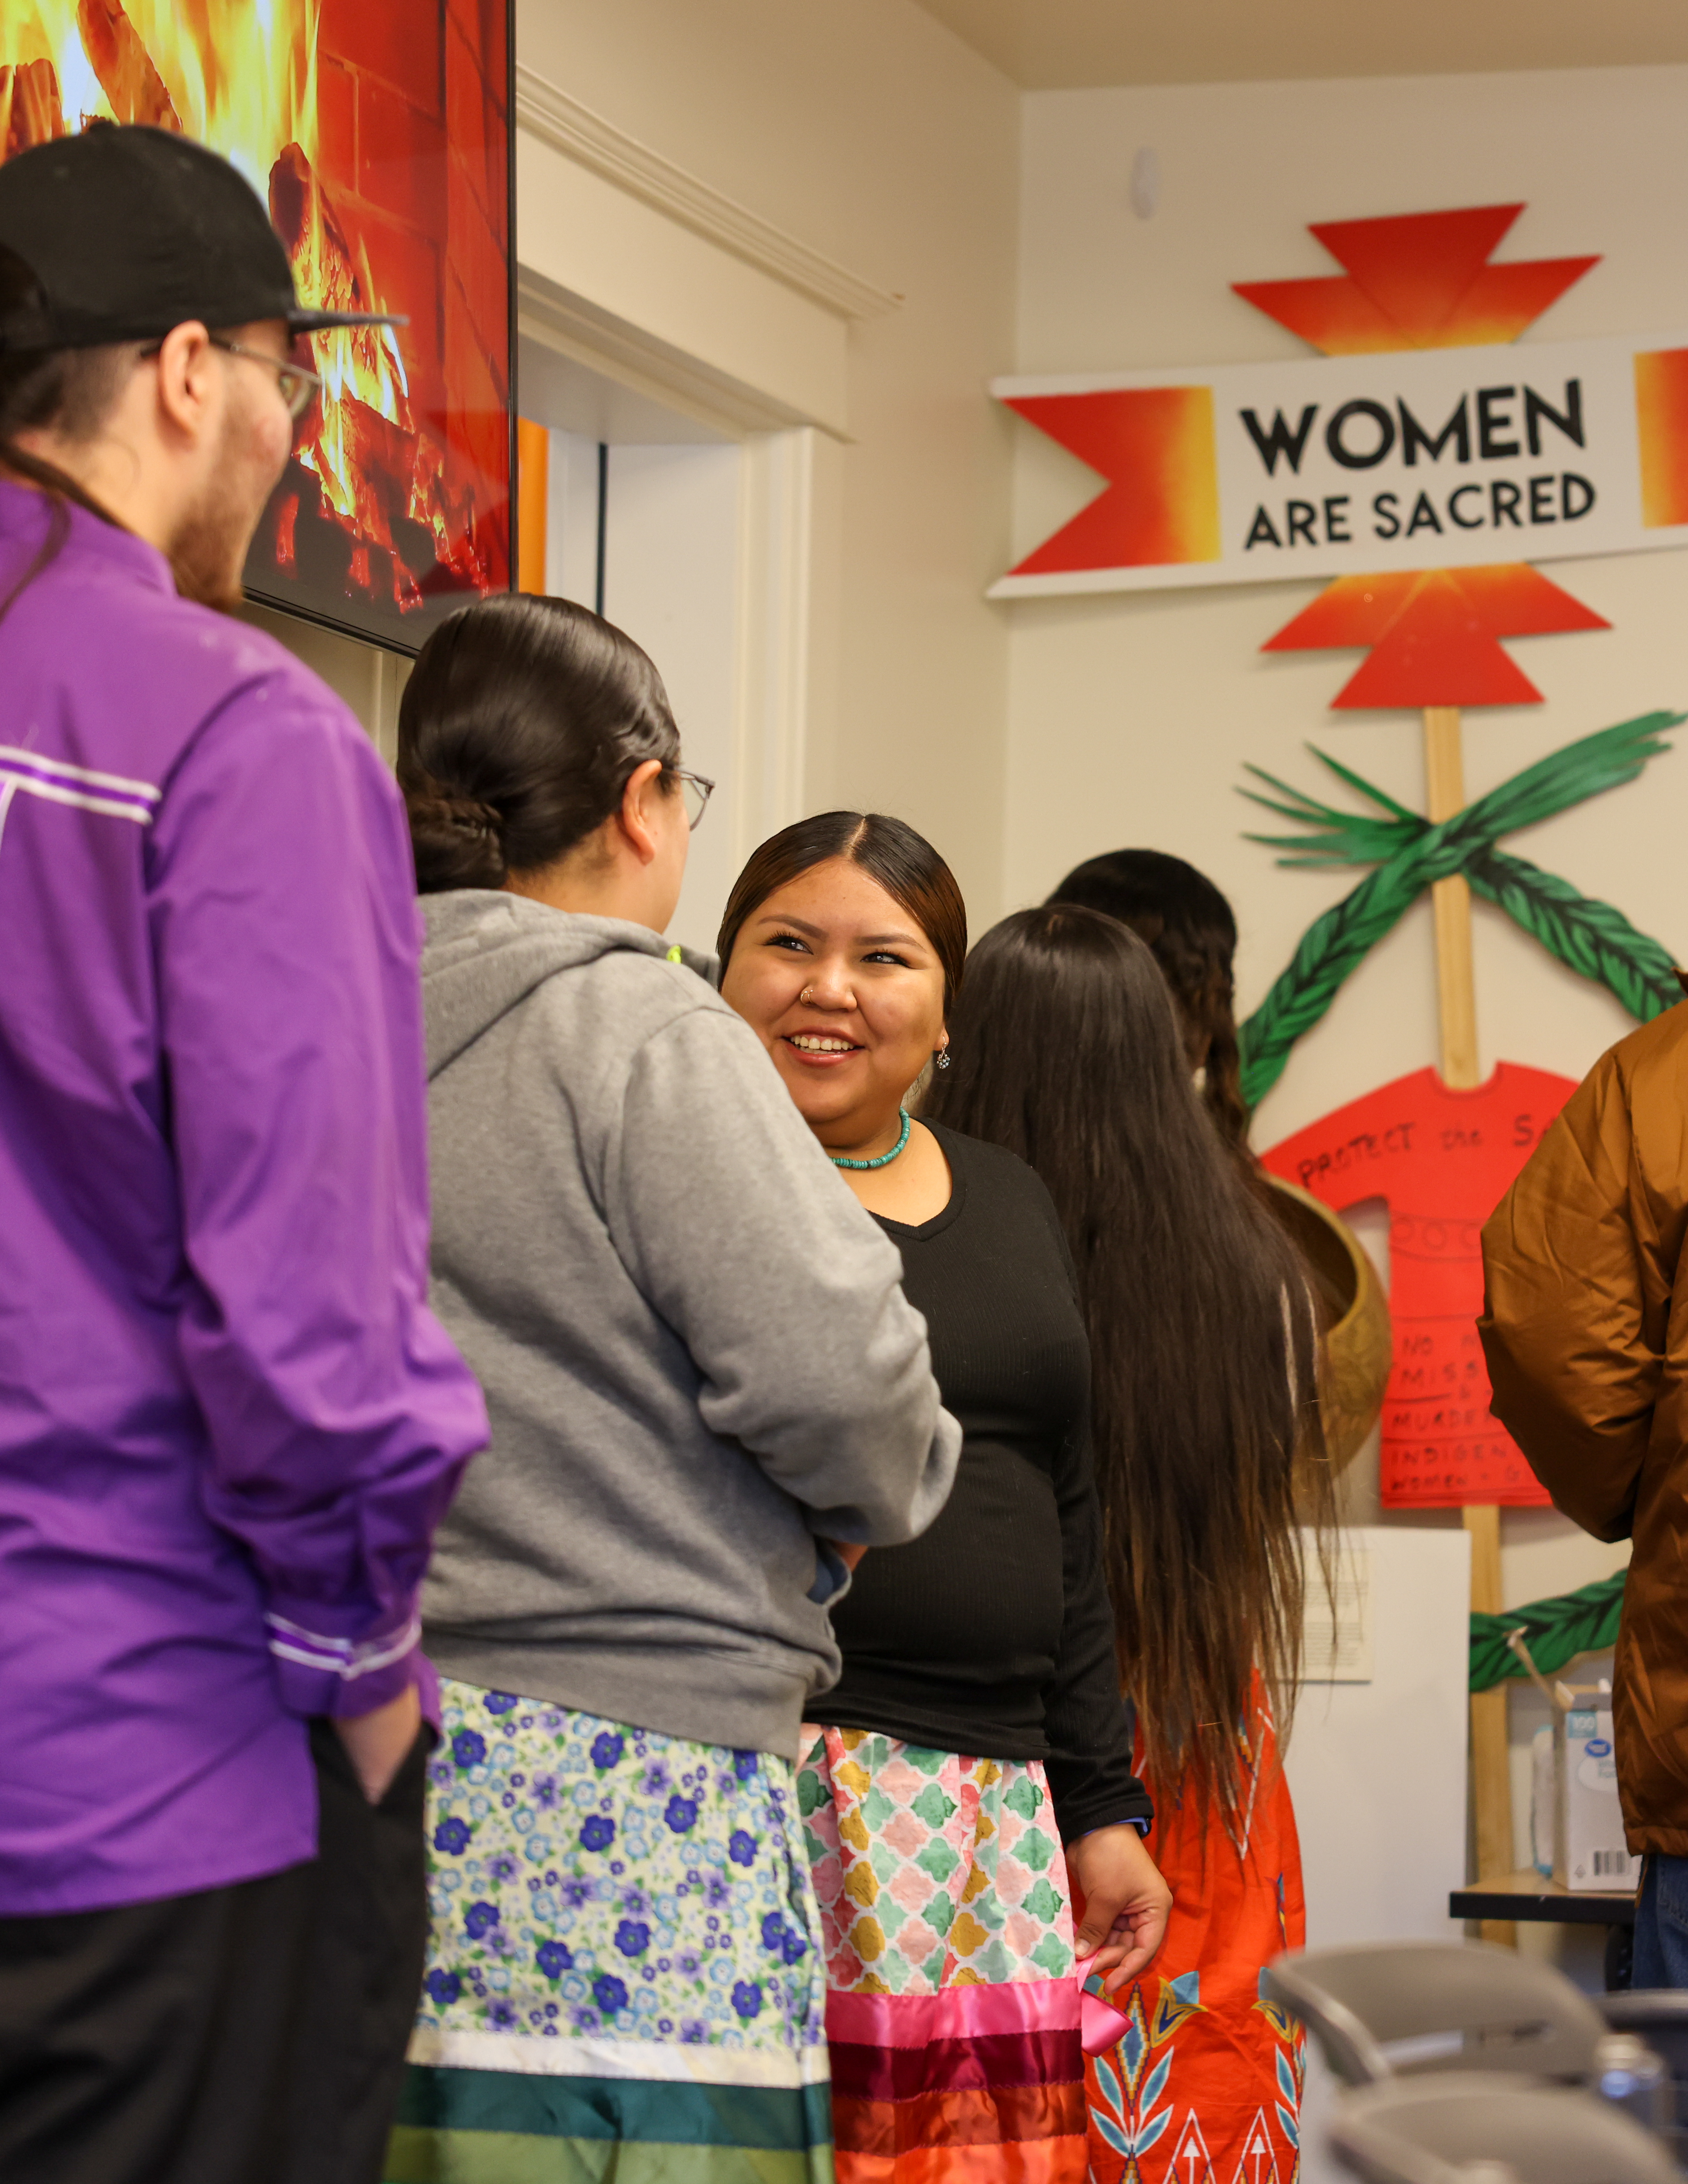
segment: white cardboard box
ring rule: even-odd
[[[1585,1687],[1560,1686],[1572,1704],[1556,1707],[1554,1725],[1554,1877],[1561,1885],[1576,1889],[1632,1892],[1639,1882],[1641,1860],[1628,1853],[1618,1797],[1610,1693]]]

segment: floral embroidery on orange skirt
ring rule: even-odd
[[[1303,2036],[1289,2019],[1258,1993],[1260,1970],[1283,1950],[1304,1946],[1305,1920],[1294,1814],[1263,1694],[1257,1689],[1249,1752],[1252,1765],[1243,1814],[1228,1826],[1216,1806],[1204,1819],[1196,1802],[1153,1785],[1158,1819],[1149,1845],[1175,1895],[1166,1938],[1153,1967],[1118,2003],[1131,2020],[1120,2042],[1086,2063],[1090,2171],[1094,2184],[1294,2184],[1300,2161],[1300,2106],[1304,2073]]]

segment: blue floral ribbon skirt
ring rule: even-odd
[[[627,2184],[830,2184],[833,2170],[824,2012],[825,1967],[791,1764],[769,1755],[691,1743],[539,1702],[444,1680],[444,1742],[431,1765],[428,1819],[433,1923],[422,2003],[386,2171],[388,2184],[580,2184],[610,2176]]]

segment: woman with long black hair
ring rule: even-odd
[[[1320,1519],[1329,1498],[1316,1416],[1314,1314],[1294,1251],[1244,1179],[1197,1091],[1166,983],[1148,946],[1114,917],[1065,904],[1020,912],[1000,922],[975,947],[950,1026],[953,1067],[935,1082],[923,1112],[941,1124],[1015,1151],[1048,1186],[1072,1256],[1091,1346],[1093,1441],[1122,1684],[1137,1705],[1139,1766],[1156,1802],[1155,1858],[1174,1892],[1166,1941],[1154,1972],[1115,2001],[1130,2020],[1120,2043],[1087,2064],[1092,2176],[1112,2184],[1148,2147],[1177,2129],[1165,2170],[1199,2176],[1293,2173],[1300,2070],[1299,2044],[1288,2023],[1257,1996],[1260,1966],[1304,1938],[1300,1868],[1293,1809],[1277,1756],[1298,1678],[1304,1585],[1298,1510]]]

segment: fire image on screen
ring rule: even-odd
[[[293,455],[261,523],[245,571],[252,595],[410,651],[444,612],[511,582],[509,0],[0,0],[0,158],[101,121],[140,122],[185,131],[232,159],[260,193],[286,244],[303,303],[407,314],[405,327],[331,331],[308,338],[324,392],[298,427]]]

